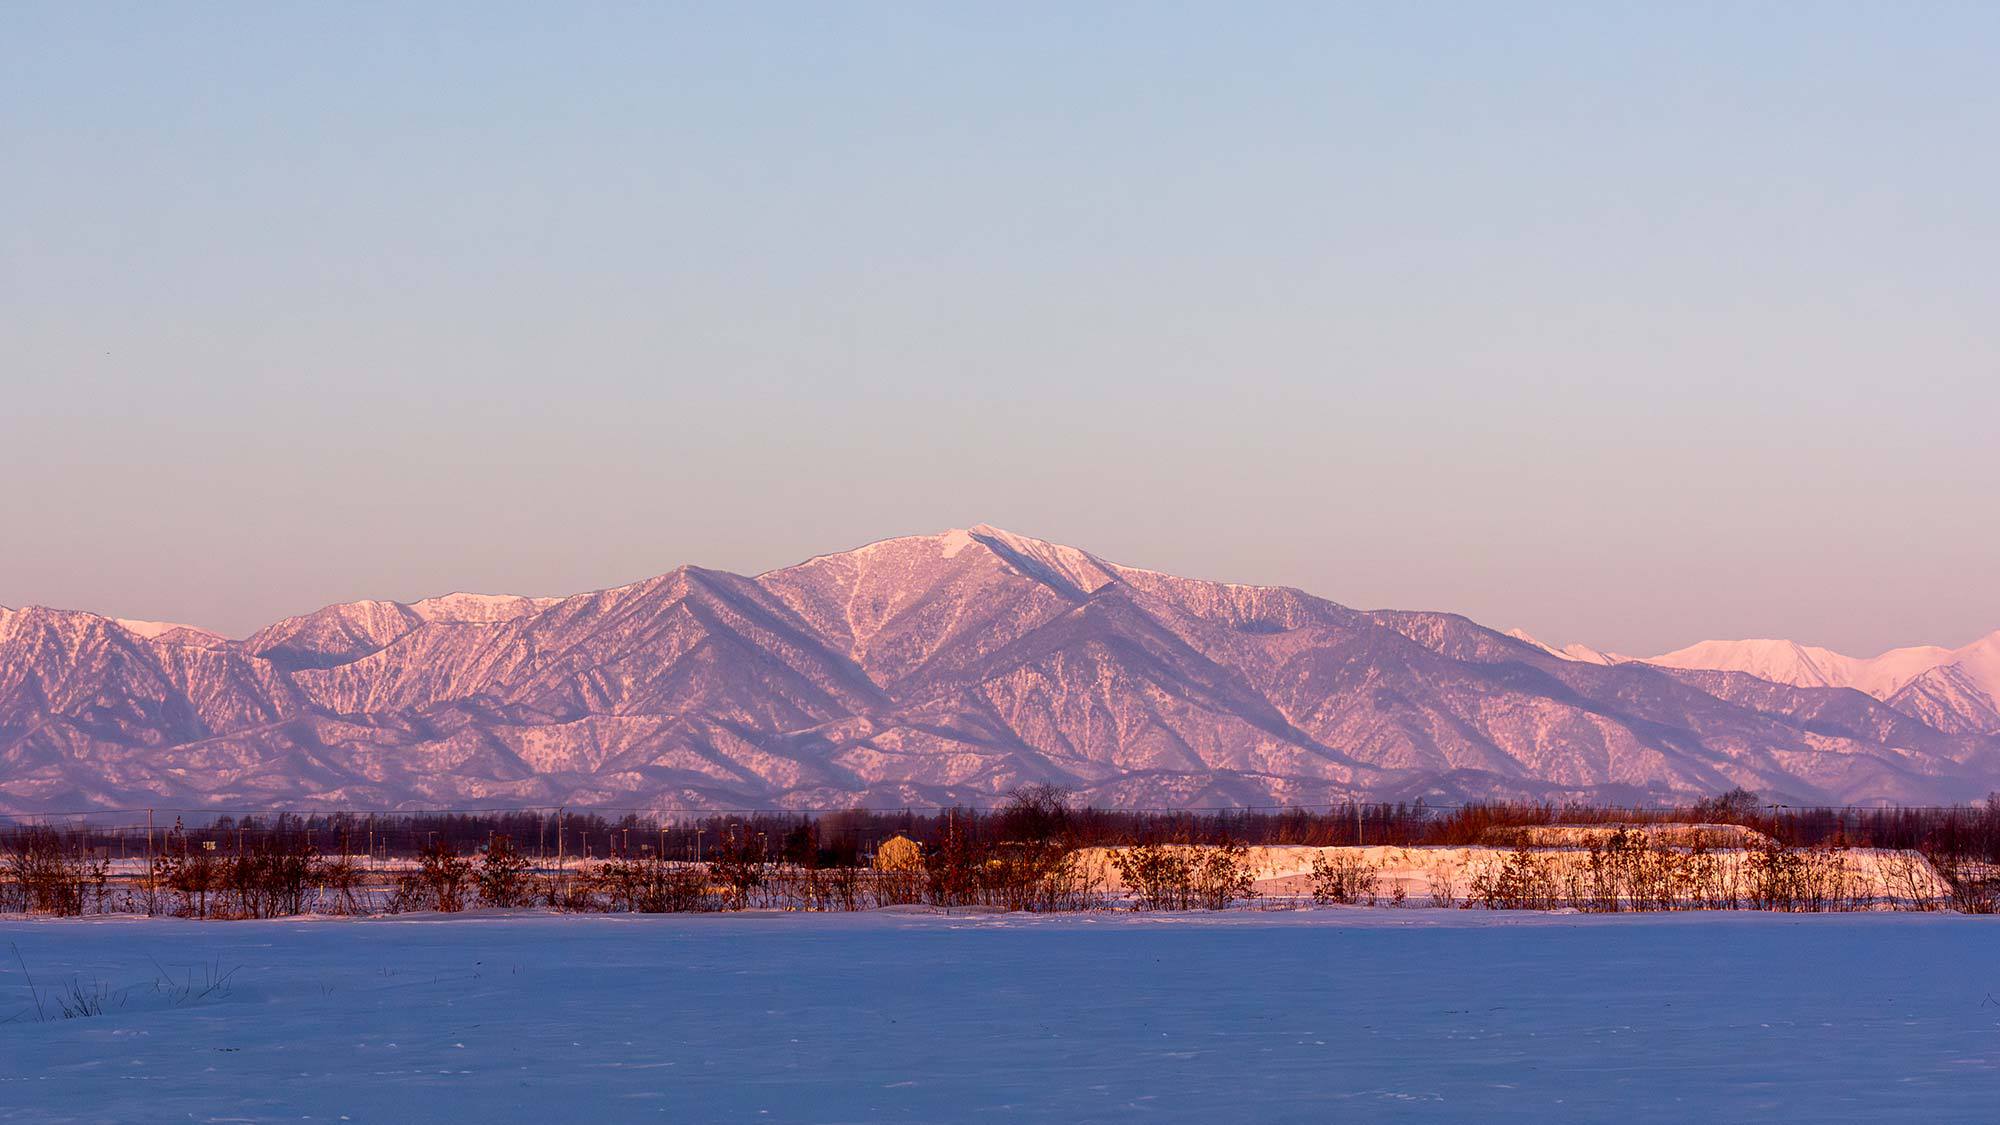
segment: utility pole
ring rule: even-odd
[[[566,819],[564,807],[559,807],[558,814],[558,868],[559,872],[564,866],[565,852],[565,833]]]
[[[147,875],[147,912],[150,917],[155,909],[154,863],[152,858],[153,832],[153,810],[149,807],[148,814],[146,845]]]

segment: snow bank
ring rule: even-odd
[[[1608,847],[1616,835],[1637,836],[1656,846],[1680,848],[1739,849],[1766,846],[1774,841],[1766,834],[1739,824],[1682,823],[1643,824],[1612,823],[1596,825],[1534,825],[1491,828],[1482,835],[1482,844],[1504,847],[1523,845],[1535,848],[1585,848],[1594,844]]]
[[[1282,845],[1248,848],[1246,857],[1260,894],[1268,896],[1309,895],[1313,865],[1319,856],[1359,861],[1377,870],[1377,896],[1387,901],[1400,889],[1407,902],[1427,903],[1440,898],[1455,901],[1465,899],[1477,879],[1496,873],[1514,852],[1503,847],[1318,847]],[[1846,849],[1824,853],[1847,881],[1853,895],[1885,906],[1942,900],[1949,894],[1949,885],[1920,853],[1887,849]],[[1578,849],[1541,849],[1530,853],[1559,879],[1588,870],[1589,852]],[[1756,852],[1738,848],[1711,852],[1723,875],[1747,884]],[[1117,896],[1126,890],[1111,860],[1122,848],[1085,848],[1086,862],[1107,872],[1103,889]]]

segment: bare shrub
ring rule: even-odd
[[[1927,911],[1941,908],[1944,904],[1932,893],[1931,864],[1919,855],[1908,852],[1893,852],[1882,855],[1879,866],[1890,905],[1906,905],[1914,909]]]
[[[1828,848],[1794,849],[1775,842],[1751,854],[1752,904],[1761,909],[1794,912],[1815,912],[1853,909],[1862,904],[1859,888],[1849,877],[1839,855]]]
[[[1684,909],[1701,909],[1719,897],[1719,878],[1723,867],[1721,857],[1701,846],[1696,846],[1687,853],[1683,870],[1680,906]]]
[[[1763,798],[1757,793],[1739,786],[1717,796],[1696,801],[1694,811],[1698,819],[1720,823],[1730,823],[1754,827],[1764,819]]]
[[[1567,898],[1575,909],[1596,912],[1699,909],[1720,894],[1721,862],[1707,850],[1700,835],[1673,836],[1621,827],[1591,839],[1579,862],[1573,862],[1562,872]],[[1692,840],[1691,844],[1676,846],[1663,840]]]
[[[542,889],[543,898],[549,907],[559,911],[581,913],[599,912],[605,906],[600,896],[602,881],[597,873],[586,870],[579,873],[560,871],[547,879]]]
[[[319,870],[319,909],[329,913],[347,915],[364,913],[366,871],[353,856],[343,855],[323,862]]]
[[[1947,888],[1941,908],[1968,914],[1988,914],[2000,912],[2000,881],[1992,865],[1970,862],[1956,855],[1939,855],[1932,858],[1933,865]]]
[[[460,855],[448,840],[440,840],[425,849],[421,855],[419,870],[398,877],[390,904],[390,911],[431,910],[446,913],[462,912],[473,883],[473,865],[471,860]]]
[[[847,865],[820,867],[816,861],[793,869],[788,875],[790,885],[789,898],[797,907],[811,911],[853,911],[859,909],[862,891],[861,870]]]
[[[1458,872],[1441,866],[1434,867],[1429,873],[1430,901],[1433,907],[1448,909],[1460,906]]]
[[[981,872],[983,888],[989,903],[1010,911],[1048,910],[1054,886],[1062,881],[1062,870],[1069,861],[1069,854],[1059,846],[1041,841],[1003,842],[995,849]]]
[[[1952,910],[1967,914],[1993,914],[2000,911],[2000,880],[1996,880],[1990,869],[1951,861],[1947,861],[1938,867],[1949,888],[1948,904]]]
[[[965,830],[952,821],[935,845],[924,853],[923,860],[926,879],[925,900],[933,905],[947,907],[972,904],[977,901],[987,853]]]
[[[1217,845],[1179,845],[1143,844],[1117,852],[1111,861],[1133,897],[1136,910],[1173,911],[1196,909],[1222,910],[1238,899],[1255,898],[1254,877],[1247,863],[1247,847],[1234,842]]]
[[[250,844],[236,855],[219,860],[218,884],[226,894],[226,909],[236,917],[265,918],[294,915],[303,912],[308,897],[321,876],[317,854],[309,841],[302,835],[287,834],[268,837]]]
[[[1471,895],[1489,909],[1553,909],[1558,902],[1560,889],[1549,862],[1522,845],[1516,847],[1499,866],[1482,872],[1472,880]]]
[[[740,910],[749,907],[751,894],[764,882],[765,858],[762,840],[746,832],[725,834],[723,841],[709,865],[709,877],[722,887],[725,893],[727,909]]]
[[[605,896],[609,909],[640,913],[680,913],[723,909],[724,902],[710,892],[708,872],[699,865],[677,863],[650,855],[609,860],[599,866],[593,876],[594,888]]]
[[[1316,905],[1354,904],[1374,895],[1379,881],[1379,869],[1359,857],[1335,853],[1322,852],[1314,857],[1311,869],[1311,896]]]
[[[67,916],[82,915],[95,887],[100,904],[108,868],[102,864],[92,864],[82,852],[80,844],[68,841],[54,828],[34,826],[16,832],[7,860],[6,873],[11,895],[25,911]]]
[[[1083,911],[1105,909],[1111,904],[1108,886],[1112,868],[1110,860],[1103,851],[1078,851],[1070,853],[1065,877],[1069,885],[1058,893],[1056,901],[1050,909]]]
[[[225,883],[223,864],[215,852],[204,847],[189,848],[183,835],[179,840],[181,850],[164,852],[156,858],[156,882],[166,887],[171,897],[172,912],[182,917],[207,918]]]
[[[1191,909],[1193,904],[1192,875],[1183,847],[1157,844],[1142,844],[1116,852],[1112,861],[1133,901],[1135,910],[1172,911]]]
[[[1202,847],[1195,866],[1195,885],[1197,904],[1207,910],[1224,910],[1238,899],[1255,899],[1254,876],[1247,862],[1248,849],[1244,844],[1233,842]]]
[[[476,878],[479,898],[485,905],[500,908],[514,908],[530,905],[535,897],[531,862],[514,847],[509,836],[495,834],[480,857]]]
[[[592,901],[584,909],[593,910],[599,907],[611,911],[638,912],[663,912],[644,910],[649,903],[647,870],[643,861],[625,857],[614,857],[596,865],[576,881]]]

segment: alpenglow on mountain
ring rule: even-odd
[[[983,526],[888,540],[752,577],[690,567],[618,588],[554,599],[458,594],[407,604],[375,600],[331,606],[234,640],[196,628],[43,608],[0,609],[0,809],[20,812],[97,807],[357,808],[552,805],[678,809],[986,804],[1023,782],[1055,782],[1102,806],[1179,807],[1524,796],[1643,802],[1747,787],[1790,802],[1957,801],[2000,787],[2000,726],[1979,718],[1981,655],[1929,664],[1883,699],[1846,685],[1781,683],[1745,670],[1663,667],[1585,650],[1554,650],[1447,613],[1356,610],[1292,589],[1193,580],[1112,564],[1084,551]]]

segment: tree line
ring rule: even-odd
[[[331,813],[228,816],[146,830],[34,823],[0,826],[0,910],[69,914],[117,910],[223,917],[538,906],[560,910],[690,911],[765,908],[844,910],[911,904],[1026,910],[1094,909],[1110,905],[1105,878],[1115,872],[1131,904],[1144,909],[1222,908],[1256,895],[1244,856],[1251,845],[1446,846],[1504,842],[1522,830],[1553,826],[1739,825],[1769,838],[1749,856],[1725,863],[1708,849],[1659,846],[1640,833],[1617,831],[1560,863],[1522,844],[1483,884],[1444,888],[1445,905],[1673,909],[1680,903],[1806,910],[1855,899],[1827,857],[1852,846],[1916,850],[1947,876],[1960,909],[1992,909],[2000,851],[2000,798],[1953,808],[1793,808],[1769,804],[1743,789],[1671,809],[1501,801],[1434,807],[1420,802],[1358,803],[1322,808],[1135,811],[1080,807],[1059,787],[1028,785],[994,808],[719,813],[679,818],[562,810],[379,814]],[[1311,873],[1316,902],[1375,901],[1375,871],[1350,855],[1324,861]]]

